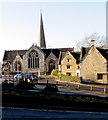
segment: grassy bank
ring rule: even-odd
[[[35,107],[40,105],[42,109],[43,106],[47,108],[47,106],[66,107],[73,108],[75,108],[84,109],[89,110],[89,109],[96,111],[102,109],[106,110],[106,109],[108,110],[106,106],[108,105],[108,98],[103,98],[91,96],[77,95],[72,95],[52,93],[44,92],[38,92],[36,93],[27,91],[17,90],[18,91],[14,90],[3,90],[2,94],[3,102],[3,106],[9,105],[8,106],[14,105],[14,106],[19,104],[19,105],[23,104],[23,108],[24,106],[28,107],[27,106],[32,108],[36,108]]]

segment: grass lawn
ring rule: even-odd
[[[71,82],[75,82],[80,83],[81,81],[80,77],[75,77],[77,76],[73,77],[75,76],[62,75],[64,74],[60,75],[60,78],[59,75],[55,78],[58,79],[62,81]]]

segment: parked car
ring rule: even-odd
[[[33,79],[33,76],[31,74],[21,73],[20,74],[16,74],[14,77],[14,79],[19,79],[20,80],[26,78]]]
[[[16,74],[14,77],[14,79],[22,79],[22,74]]]

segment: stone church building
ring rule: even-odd
[[[68,51],[72,52],[73,50],[73,48],[65,48],[51,49],[47,49],[46,46],[45,36],[44,31],[44,27],[43,22],[42,15],[41,13],[40,24],[40,33],[38,43],[39,44],[35,45],[33,44],[29,49],[25,50],[13,50],[7,51],[6,49],[4,55],[3,60],[2,73],[5,75],[20,73],[29,73],[39,75],[50,74],[53,69],[58,69],[58,61],[60,52],[64,52]]]

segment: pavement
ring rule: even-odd
[[[59,90],[58,94],[64,94],[77,95],[89,95],[103,97],[108,97],[108,95],[104,94],[95,93],[84,91],[78,90],[74,90],[67,88],[69,87],[65,88],[61,87],[58,86],[58,90]],[[36,88],[35,90],[31,90],[29,91],[37,92],[42,90],[47,86],[45,85],[36,85],[35,84]]]

